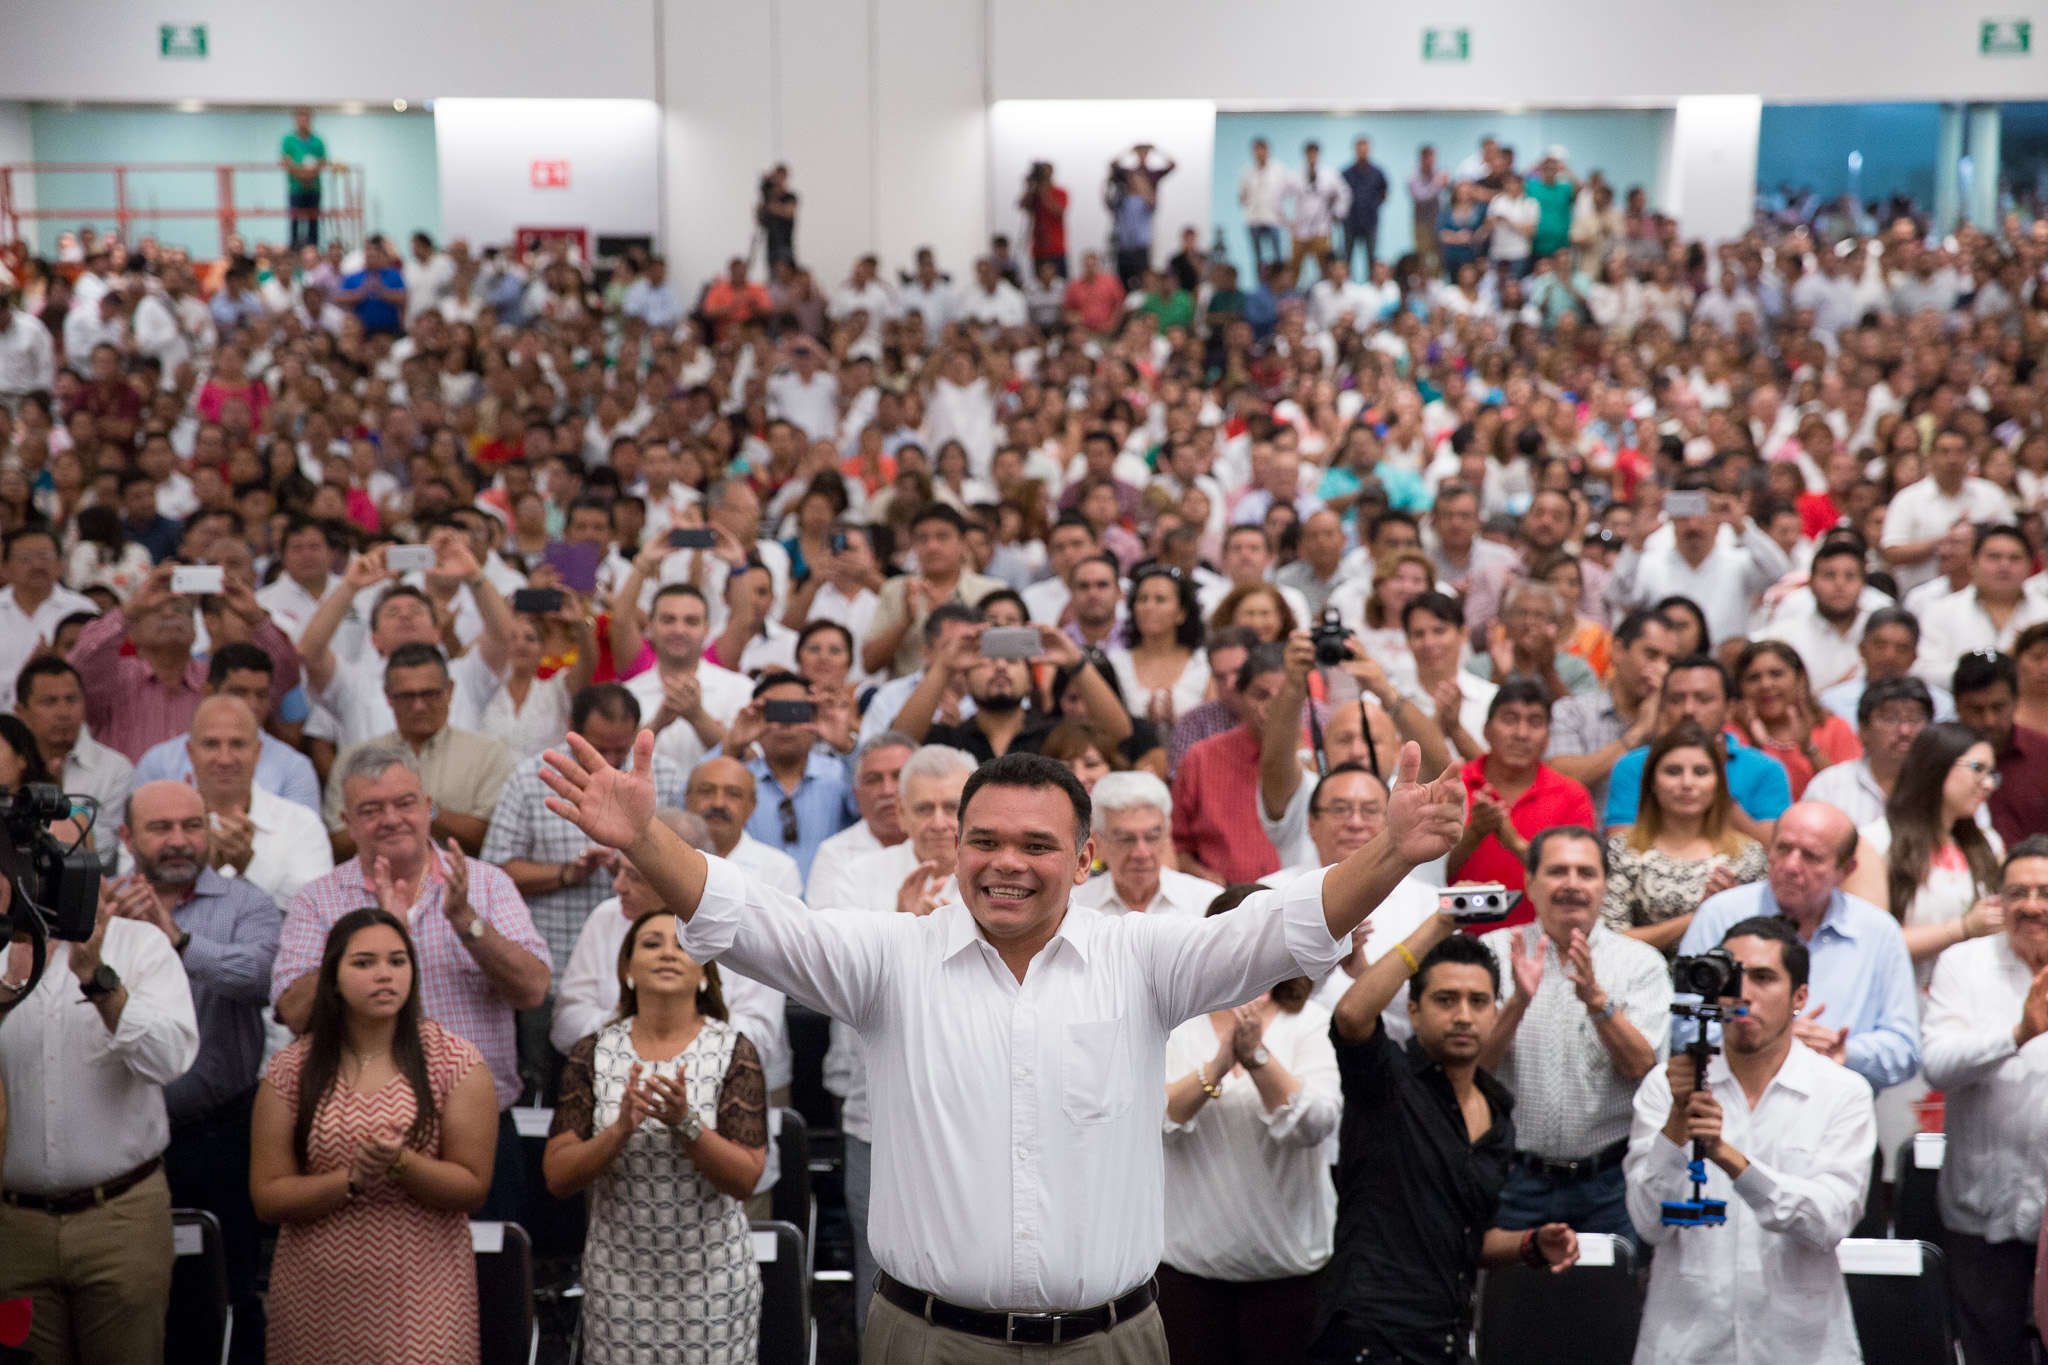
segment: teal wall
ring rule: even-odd
[[[1579,176],[1599,168],[1620,195],[1640,184],[1657,203],[1662,146],[1670,115],[1662,110],[1539,111],[1529,114],[1396,112],[1351,114],[1220,112],[1216,118],[1212,221],[1223,230],[1230,257],[1248,283],[1249,245],[1236,195],[1239,176],[1251,160],[1250,142],[1265,136],[1277,161],[1299,169],[1303,142],[1318,140],[1324,163],[1340,169],[1353,161],[1353,141],[1361,135],[1372,139],[1372,159],[1388,175],[1391,189],[1381,215],[1379,245],[1382,255],[1394,260],[1412,247],[1412,215],[1404,181],[1414,170],[1421,145],[1435,147],[1439,166],[1448,172],[1477,149],[1480,137],[1490,134],[1515,149],[1518,165],[1533,165],[1547,145],[1562,144]],[[1161,223],[1156,239],[1162,244],[1177,241],[1178,224]]]
[[[1859,104],[1765,105],[1760,122],[1757,178],[1760,189],[1771,194],[1783,183],[1816,191],[1824,200],[1837,197],[1849,188],[1848,155],[1855,150],[1863,157],[1856,187],[1862,202],[1883,201],[1895,193],[1910,194],[1924,211],[1933,203],[1940,106],[1933,103],[1875,103]]]
[[[31,110],[32,145],[37,162],[276,162],[282,137],[292,129],[289,111],[281,109],[211,109],[188,113],[162,109],[74,109],[38,105]],[[431,115],[386,111],[352,115],[328,112],[316,114],[315,130],[326,143],[330,159],[363,168],[365,227],[397,238],[420,229],[439,236],[440,210],[434,126]],[[150,220],[149,207],[211,209],[218,204],[217,176],[210,172],[130,174],[129,201],[139,211],[133,233],[184,246],[201,258],[218,255],[220,234],[213,218]],[[35,178],[38,208],[108,208],[115,202],[112,176],[94,173],[41,174]],[[283,208],[285,188],[281,170],[237,175],[236,205]],[[278,217],[243,220],[239,230],[247,242],[284,242],[287,222]],[[67,219],[39,223],[39,241],[44,254],[53,253],[58,234],[86,223],[110,230],[112,219]]]

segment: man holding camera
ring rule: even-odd
[[[2048,1084],[2041,1062],[2048,1045],[2039,1041],[2048,1030],[2048,837],[2036,834],[2014,844],[2005,857],[2000,894],[2006,929],[1955,946],[1937,959],[1922,1026],[1926,1078],[1946,1095],[1946,1149],[1938,1185],[1943,1244],[1957,1301],[1959,1335],[1968,1365],[2001,1365],[2030,1359],[2029,1309],[2033,1302],[2038,1238],[2048,1177],[2048,1129],[2038,1121]]]
[[[1463,1360],[1479,1268],[1520,1264],[1563,1270],[1578,1259],[1577,1233],[1561,1222],[1517,1233],[1494,1226],[1499,1195],[1509,1175],[1516,1143],[1512,1095],[1478,1064],[1498,1017],[1499,963],[1488,949],[1438,912],[1367,968],[1338,1001],[1332,1029],[1345,1099],[1337,1174],[1339,1201],[1334,1253],[1325,1275],[1310,1365]],[[1379,1017],[1405,984],[1413,1036],[1404,1046],[1393,1042]]]
[[[744,764],[753,775],[761,798],[747,824],[751,836],[793,858],[806,883],[820,844],[860,818],[846,761],[820,752],[820,739],[840,754],[852,748],[851,711],[842,703],[833,708],[813,702],[809,682],[795,673],[770,670],[754,688],[752,701],[737,714],[725,740],[724,754]]]
[[[1756,1365],[1785,1361],[1848,1365],[1862,1358],[1835,1247],[1862,1214],[1877,1132],[1870,1088],[1860,1078],[1828,1062],[1799,1039],[1796,1022],[1807,1004],[1808,949],[1791,923],[1775,916],[1740,920],[1718,941],[1738,971],[1716,997],[1743,1010],[1722,1025],[1724,1054],[1710,1059],[1701,1085],[1696,1057],[1675,1047],[1667,1065],[1645,1078],[1636,1095],[1626,1168],[1629,1212],[1641,1237],[1656,1249],[1635,1352],[1637,1365]],[[1687,1165],[1697,1149],[1706,1163],[1705,1197],[1725,1202],[1726,1224],[1684,1227],[1663,1222],[1663,1204],[1695,1197]]]
[[[1622,1174],[1634,1091],[1664,1054],[1672,992],[1665,960],[1659,950],[1607,928],[1600,919],[1608,872],[1606,843],[1588,827],[1554,826],[1531,839],[1526,893],[1535,913],[1535,923],[1488,932],[1481,942],[1510,964],[1511,987],[1479,1061],[1517,1096],[1516,1130],[1521,1143],[1501,1199],[1500,1226],[1515,1229],[1562,1221],[1581,1231],[1633,1237]]]
[[[757,208],[757,223],[763,234],[766,251],[766,267],[771,270],[779,263],[795,264],[794,242],[798,197],[789,187],[789,169],[786,164],[777,164],[760,182],[760,201]]]
[[[1065,280],[1068,274],[1066,235],[1064,217],[1069,201],[1069,193],[1054,183],[1052,165],[1048,162],[1034,162],[1017,205],[1030,218],[1030,249],[1033,275],[1037,275],[1039,263],[1050,263],[1060,279]]]

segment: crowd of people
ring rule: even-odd
[[[1969,1365],[2026,1359],[2048,1159],[2036,1063],[2048,1023],[2047,221],[1935,236],[1924,221],[1773,220],[1708,245],[1549,148],[1527,173],[1491,138],[1468,163],[1409,176],[1417,250],[1392,263],[1376,247],[1391,178],[1360,140],[1353,165],[1284,167],[1261,142],[1240,186],[1256,284],[1188,231],[1171,257],[1150,240],[1165,153],[1142,144],[1114,166],[1115,256],[1067,250],[1056,167],[1033,168],[1022,255],[1000,238],[955,280],[925,251],[892,282],[869,256],[828,290],[801,260],[787,172],[763,182],[768,274],[739,258],[694,294],[644,253],[596,266],[561,243],[473,252],[465,242],[226,244],[219,260],[80,231],[54,261],[0,247],[0,787],[55,783],[108,870],[93,938],[56,946],[35,988],[23,942],[0,977],[6,1127],[0,1294],[31,1297],[39,1361],[132,1362],[161,1352],[175,1205],[220,1218],[244,1359],[474,1361],[479,1327],[465,1218],[528,1216],[513,1106],[552,1105],[547,1195],[588,1194],[582,1330],[589,1360],[753,1360],[761,1291],[746,1230],[776,1177],[773,1115],[793,1086],[787,1000],[829,1013],[860,1317],[872,1361],[1019,1330],[1121,1362],[1459,1360],[1481,1266],[1570,1266],[1582,1232],[1638,1242],[1650,1260],[1640,1362],[1858,1358],[1835,1246],[1878,1194],[1871,1176],[1946,1101],[1942,1212]],[[1746,984],[1703,1085],[1673,1026],[1669,959],[1727,947]],[[1727,1230],[1663,1226],[1697,1139]],[[1468,881],[1523,893],[1507,920],[1460,934],[1437,890]]]

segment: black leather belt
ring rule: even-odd
[[[1626,1156],[1628,1144],[1625,1138],[1591,1156],[1569,1160],[1550,1159],[1533,1152],[1516,1152],[1516,1163],[1533,1174],[1558,1184],[1578,1183],[1620,1165]]]
[[[1150,1280],[1112,1301],[1087,1309],[1056,1313],[990,1311],[959,1306],[898,1282],[884,1272],[878,1272],[875,1292],[887,1302],[937,1327],[1007,1344],[1034,1345],[1059,1345],[1106,1331],[1146,1310],[1156,1299],[1156,1284]]]
[[[105,1203],[127,1192],[151,1176],[162,1166],[161,1155],[151,1158],[129,1172],[92,1187],[48,1196],[37,1195],[9,1190],[0,1193],[0,1201],[11,1207],[62,1215],[78,1213]]]

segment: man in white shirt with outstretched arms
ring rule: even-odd
[[[1636,1093],[1626,1172],[1629,1213],[1640,1237],[1655,1250],[1633,1365],[1850,1365],[1862,1358],[1836,1248],[1862,1214],[1876,1137],[1870,1085],[1862,1076],[1806,1047],[1793,1033],[1793,1022],[1806,1008],[1809,953],[1791,919],[1771,915],[1737,921],[1720,941],[1743,970],[1739,997],[1747,1013],[1723,1022],[1722,1054],[1711,1058],[1702,1090],[1694,1057],[1675,1045],[1668,1064],[1646,1076]],[[1661,1222],[1662,1203],[1695,1197],[1687,1171],[1695,1140],[1704,1146],[1707,1199],[1725,1201],[1727,1222],[1718,1226],[1679,1227]]]
[[[1248,1001],[1281,979],[1322,975],[1345,952],[1350,934],[1413,867],[1446,853],[1463,830],[1464,794],[1455,773],[1422,786],[1416,748],[1405,748],[1385,834],[1341,864],[1211,918],[1098,913],[1068,904],[1093,862],[1089,797],[1063,763],[1015,753],[980,768],[963,789],[957,878],[962,899],[921,915],[819,914],[748,881],[650,821],[655,798],[642,761],[622,775],[572,735],[573,757],[550,754],[551,808],[629,857],[688,926],[685,949],[700,961],[718,959],[856,1027],[865,1041],[876,1139],[870,1238],[880,1269],[863,1352],[868,1365],[952,1358],[987,1340],[1052,1347],[1042,1358],[1156,1363],[1166,1352],[1150,1280],[1162,1254],[1164,1051],[1169,1032],[1185,1018]]]
[[[2006,927],[1943,952],[1936,963],[1922,1024],[1922,1054],[1928,1083],[1946,1093],[1945,1152],[1939,1178],[1939,1207],[1957,1300],[1958,1333],[1968,1362],[2028,1360],[2038,1236],[2048,1181],[2048,1034],[2048,836],[2036,834],[2014,844],[2005,857],[2000,895]]]

